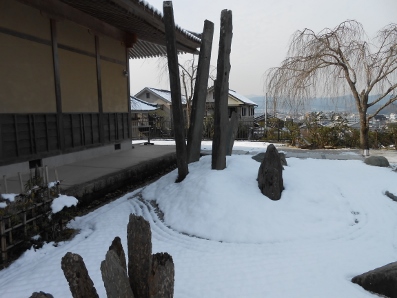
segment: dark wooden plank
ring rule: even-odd
[[[89,28],[97,33],[105,35],[124,42],[129,43],[131,39],[131,34],[123,31],[83,12],[57,0],[17,0],[20,2],[38,9],[54,19],[67,19],[83,26]]]
[[[44,39],[31,35],[13,30],[3,27],[0,26],[0,33],[6,34],[9,35],[23,39],[35,42],[42,44],[51,46],[51,41],[49,40]]]
[[[101,67],[100,48],[99,37],[95,35],[95,41],[96,61],[97,83],[98,102],[99,124],[99,133],[100,143],[105,143],[104,130],[104,126],[103,105],[102,87],[101,74]]]
[[[166,35],[167,54],[170,84],[172,104],[172,111],[174,126],[178,173],[178,177],[176,182],[180,182],[184,180],[188,173],[187,150],[185,140],[185,129],[181,96],[179,69],[175,35],[175,26],[172,2],[170,1],[164,1],[163,5],[164,23]]]
[[[94,117],[92,113],[90,115],[91,131],[91,138],[92,142],[90,143],[94,144],[95,143],[94,134],[94,124],[93,117]]]
[[[50,144],[49,131],[48,120],[48,116],[49,115],[45,114],[45,134],[47,149],[47,151],[50,151]]]
[[[75,147],[74,134],[74,129],[73,114],[70,114],[70,121],[71,139],[72,147]]]
[[[57,116],[57,123],[58,145],[60,150],[64,150],[64,133],[62,117],[62,110],[61,87],[61,82],[59,66],[58,42],[56,20],[50,20],[51,30],[52,47],[53,63],[54,71],[55,93],[56,106]]]
[[[84,113],[80,114],[80,129],[81,139],[81,143],[84,147],[86,145],[85,134],[85,128]]]
[[[127,103],[128,107],[127,124],[127,128],[128,136],[127,136],[130,140],[132,137],[132,131],[131,112],[131,106],[130,95],[131,89],[130,84],[130,80],[129,76],[130,76],[129,57],[129,49],[130,48],[126,47],[126,52],[125,52],[127,64],[126,62],[126,66],[128,75],[127,80]]]
[[[20,156],[19,141],[18,132],[17,115],[15,114],[13,115],[14,121],[14,129],[15,137],[16,151],[16,155],[19,156]]]

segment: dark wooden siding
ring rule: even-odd
[[[63,129],[64,151],[60,150],[57,120],[57,115],[55,114],[0,114],[0,165],[4,165],[12,163],[26,161],[56,155],[62,153],[77,151],[106,144],[114,143],[128,139],[128,113],[104,113],[103,128],[105,132],[103,143],[101,143],[100,134],[99,113],[74,113],[62,115]]]

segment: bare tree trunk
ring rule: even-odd
[[[368,120],[366,114],[366,110],[360,110],[359,114],[360,118],[360,146],[363,151],[363,155],[369,155],[369,125]]]

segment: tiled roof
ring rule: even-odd
[[[145,1],[141,0],[60,0],[62,2],[108,24],[119,29],[132,36],[136,36],[137,40],[129,50],[129,54],[130,58],[141,58],[161,56],[166,54],[166,46],[165,31],[162,13]],[[176,25],[176,36],[177,48],[179,52],[198,53],[197,49],[201,43],[200,35],[192,33]]]

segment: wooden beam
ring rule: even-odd
[[[53,19],[67,19],[80,25],[90,29],[98,33],[114,38],[114,39],[122,41],[127,44],[131,43],[131,40],[137,40],[131,34],[117,28],[92,16],[72,7],[57,0],[17,0],[20,2],[40,10]]]
[[[99,135],[100,143],[104,144],[105,143],[104,132],[104,128],[103,107],[103,103],[102,88],[101,65],[100,48],[99,37],[95,35],[95,43],[96,59],[96,63],[97,85],[98,102],[99,124]]]
[[[64,149],[64,140],[63,117],[62,104],[61,93],[60,70],[59,63],[58,44],[56,20],[50,20],[51,33],[52,51],[53,64],[54,72],[55,94],[56,103],[57,121],[58,146],[58,148],[63,151]],[[46,142],[49,142],[48,138]]]

